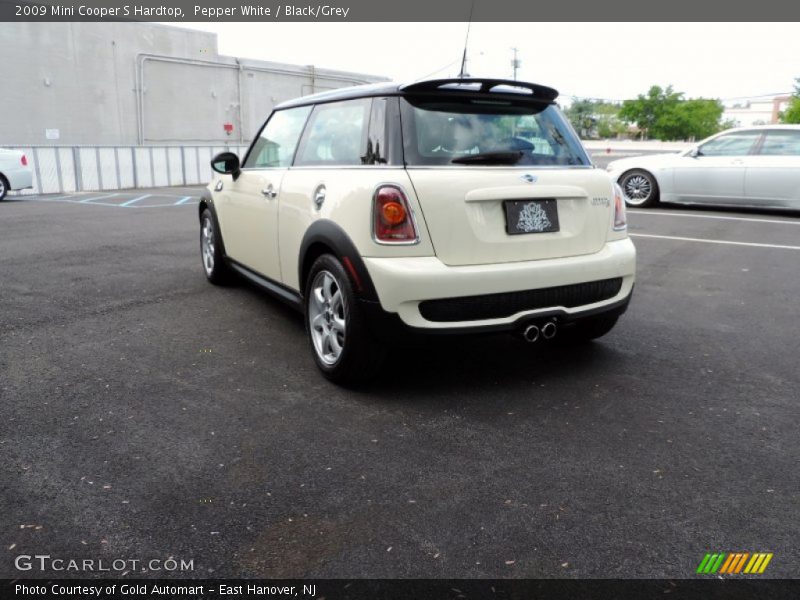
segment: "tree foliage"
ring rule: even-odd
[[[665,141],[707,137],[721,130],[720,120],[724,108],[719,100],[699,98],[695,99],[684,99],[683,93],[674,91],[672,87],[651,86],[646,95],[639,95],[635,100],[625,100],[619,113],[620,118],[631,123],[635,123],[646,137],[659,139]]]
[[[625,124],[618,118],[619,106],[613,103],[590,99],[576,99],[565,111],[566,116],[582,138],[611,138],[626,130]]]
[[[800,77],[795,80],[795,90],[789,105],[783,114],[781,119],[783,123],[796,124],[800,124]]]

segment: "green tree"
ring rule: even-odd
[[[611,103],[603,103],[597,107],[597,124],[596,122],[597,133],[600,138],[613,138],[627,131],[627,126],[619,117],[620,105]]]
[[[619,106],[615,104],[601,100],[583,99],[576,99],[564,112],[578,133],[584,138],[598,137],[603,138],[613,137],[626,130],[625,124],[618,118]]]
[[[675,128],[667,133],[674,139],[702,139],[714,134],[720,130],[720,122],[723,111],[723,106],[719,100],[697,98],[699,99],[690,99],[680,103],[673,110],[675,117]]]
[[[673,111],[674,107],[682,101],[683,94],[674,92],[671,85],[664,89],[659,86],[654,85],[648,91],[646,95],[638,95],[635,100],[625,100],[619,113],[619,117],[624,120],[636,124],[642,132],[644,137],[649,137],[661,139],[673,139],[664,137],[663,125],[670,127],[668,115]]]
[[[644,137],[654,138],[666,141],[708,137],[719,130],[723,107],[719,100],[699,98],[684,100],[683,93],[674,91],[671,85],[664,89],[659,86],[652,86],[646,95],[640,95],[634,100],[625,100],[619,113],[619,117],[638,126],[642,131]]]
[[[588,137],[589,131],[593,128],[595,123],[594,116],[597,102],[589,99],[575,99],[569,107],[565,110],[565,114],[578,134],[584,138]]]
[[[796,124],[800,124],[800,77],[795,80],[795,90],[789,105],[785,112],[783,114],[781,120],[783,123]]]

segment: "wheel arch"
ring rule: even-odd
[[[200,220],[205,209],[209,209],[212,213],[216,220],[216,214],[214,208],[213,198],[210,191],[206,189],[204,189],[201,195],[200,201],[198,205],[198,219]]]
[[[213,224],[219,235],[222,256],[227,260],[227,254],[221,228],[219,223],[219,219],[215,209],[213,198],[209,190],[206,189],[202,192],[200,201],[198,205],[198,220],[202,225],[202,215],[206,209],[210,211],[213,220]]]
[[[374,301],[378,300],[375,288],[360,254],[351,239],[341,227],[332,221],[325,219],[321,219],[316,221],[309,227],[304,236],[299,250],[298,265],[299,286],[301,295],[305,295],[306,280],[314,261],[320,256],[327,253],[333,254],[342,264],[349,276],[354,289],[358,297],[365,300]]]

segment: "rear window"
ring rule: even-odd
[[[405,161],[409,166],[422,165],[475,164],[542,166],[590,166],[590,161],[573,130],[556,105],[500,99],[466,98],[455,99],[422,97],[401,97]]]
[[[760,155],[781,156],[800,156],[800,130],[768,130],[760,151]]]

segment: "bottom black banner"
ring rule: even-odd
[[[267,599],[294,598],[313,600],[481,600],[562,600],[682,599],[711,600],[722,599],[763,600],[800,599],[800,580],[741,579],[629,580],[602,579],[598,580],[509,580],[363,580],[328,579],[322,580],[203,580],[182,579],[160,580],[149,579],[133,580],[99,579],[63,580],[31,579],[2,580],[2,599],[45,599],[150,600],[154,599],[201,600],[225,598]]]

